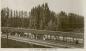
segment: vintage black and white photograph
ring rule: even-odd
[[[67,49],[72,48],[84,48],[84,18],[82,8],[83,10],[82,4],[82,0],[1,0],[1,48],[69,48]]]

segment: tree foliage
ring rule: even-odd
[[[80,29],[84,27],[84,17],[77,14],[72,13],[68,13],[68,15],[66,12],[62,11],[59,13],[58,14],[50,10],[47,3],[41,5],[39,5],[35,7],[33,7],[29,13],[26,11],[22,11],[24,10],[20,11],[14,10],[7,8],[3,8],[1,11],[1,26],[4,27],[18,27],[35,29],[46,30],[61,31],[73,31],[75,29]]]

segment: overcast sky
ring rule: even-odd
[[[64,11],[68,13],[70,12],[82,15],[83,10],[82,12],[83,9],[82,4],[82,0],[1,0],[1,6],[2,8],[7,7],[11,8],[9,9],[19,10],[23,10],[30,11],[32,7],[33,9],[33,6],[38,6],[36,5],[42,4],[46,2],[48,3],[50,10],[51,10],[57,13],[63,10]]]

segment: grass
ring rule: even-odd
[[[3,38],[1,38],[1,48],[49,48],[47,47],[40,46],[38,45],[30,44],[22,42],[20,42],[13,40],[8,39],[8,43],[7,44],[7,39]]]

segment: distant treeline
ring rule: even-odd
[[[50,10],[47,3],[44,4],[40,5],[39,5],[35,7],[32,8],[30,12],[24,11],[23,10],[21,11],[14,10],[7,8],[3,8],[1,11],[1,26],[4,27],[12,27],[27,28],[33,29],[44,30],[48,30],[59,31],[57,30],[62,31],[73,31],[75,29],[79,29],[84,28],[84,17],[77,14],[72,13],[68,13],[68,14],[63,11],[62,11],[59,13],[58,14]]]

